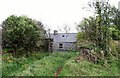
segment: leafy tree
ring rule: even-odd
[[[120,23],[120,12],[116,7],[112,6],[110,8],[110,15],[111,19],[110,17],[111,23],[112,25],[116,26],[119,31],[120,29],[120,25],[119,27]]]
[[[77,35],[77,37],[78,45],[81,41],[82,43],[85,39],[85,33],[84,32],[79,32]]]
[[[82,32],[86,33],[85,34],[85,39],[89,41],[94,41],[95,39],[94,35],[95,37],[95,31],[96,33],[95,28],[96,30],[96,24],[95,26],[96,22],[95,18],[91,17],[87,18],[84,18],[83,21],[81,21],[79,25],[77,26],[81,28]]]
[[[3,29],[2,34],[3,32],[2,37],[2,42],[3,48],[13,48],[15,50],[20,49],[29,50],[33,50],[37,47],[37,43],[41,40],[40,39],[45,37],[45,31],[41,22],[36,22],[30,18],[29,18],[25,16],[18,16],[13,15],[9,16],[4,22],[3,20],[2,27],[3,28],[2,31]]]
[[[117,15],[117,13],[115,17],[111,11],[113,10],[109,7],[111,7],[109,3],[107,2],[100,2],[96,1],[88,5],[94,9],[95,17],[92,17],[86,18],[77,26],[81,28],[81,30],[85,32],[86,41],[87,40],[89,40],[93,42],[95,47],[96,49],[96,47],[101,50],[103,50],[105,55],[107,55],[109,51],[109,45],[111,37],[110,30],[111,24],[116,22],[113,22],[113,20],[114,20],[118,21]],[[117,33],[115,33],[119,31],[115,31],[113,35],[114,37],[120,35]],[[113,18],[115,19],[112,19]],[[116,19],[117,17],[117,20]]]
[[[120,40],[120,30],[116,29],[113,29],[112,32],[111,37],[115,40]]]
[[[111,16],[110,20],[111,26],[110,28],[112,32],[111,34],[113,35],[111,35],[112,39],[116,40],[120,40],[120,25],[119,27],[120,23],[120,12],[116,7],[112,6],[111,8],[110,6],[110,18]]]

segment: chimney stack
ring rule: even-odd
[[[57,35],[58,33],[58,31],[56,30],[54,30],[54,35]]]

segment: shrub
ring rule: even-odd
[[[42,39],[40,38],[45,38],[45,31],[43,27],[42,23],[37,24],[39,23],[32,20],[32,19],[25,16],[16,16],[12,15],[10,16],[4,21],[3,20],[2,27],[3,28],[2,31],[3,29],[2,34],[2,42],[3,48],[11,48],[15,50],[16,51],[18,49],[22,49],[20,48],[27,50],[26,52],[28,51],[35,50],[36,46],[37,48],[37,43]],[[41,40],[41,43],[38,44],[43,44]]]

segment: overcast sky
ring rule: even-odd
[[[70,32],[74,33],[77,32],[75,23],[79,23],[83,18],[84,17],[88,17],[94,13],[87,11],[86,11],[83,9],[82,8],[86,6],[88,1],[93,1],[91,0],[0,0],[0,24],[3,21],[9,16],[14,14],[15,15],[25,15],[29,17],[37,20],[42,22],[45,26],[47,28],[49,28],[53,30],[57,30],[62,29],[64,25],[66,25],[70,27]],[[110,0],[110,2],[111,4],[116,6],[117,7],[118,7],[118,3],[120,0]]]

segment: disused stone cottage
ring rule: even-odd
[[[53,41],[52,47],[53,51],[76,51],[77,47],[77,43],[76,45],[77,41],[76,37],[77,33],[57,33],[59,32],[55,30],[53,34],[51,34],[51,39],[52,37]]]

